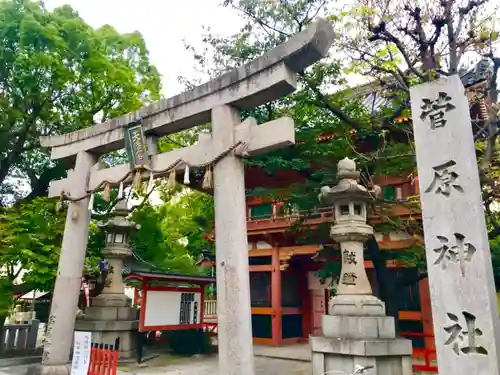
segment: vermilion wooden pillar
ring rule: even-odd
[[[419,282],[419,289],[420,299],[422,318],[423,332],[426,334],[433,335],[434,333],[431,304],[430,295],[429,284],[428,279],[424,279]],[[424,338],[425,345],[425,349],[430,350],[435,350],[435,343],[434,338]]]
[[[272,341],[273,345],[280,345],[282,338],[282,311],[281,274],[280,265],[279,248],[274,246],[272,253],[272,266],[271,289],[271,301],[273,313],[272,320]]]
[[[308,269],[304,267],[300,267],[298,273],[299,271],[299,293],[301,300],[302,326],[303,338],[308,338],[312,331],[312,299],[311,292],[308,287]]]
[[[138,306],[140,301],[139,300],[140,298],[139,293],[137,287],[134,287],[134,306]]]

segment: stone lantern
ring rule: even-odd
[[[371,366],[373,375],[411,375],[412,371],[410,356],[412,352],[411,341],[396,337],[394,318],[385,316],[385,304],[373,295],[364,264],[364,244],[374,233],[373,228],[367,224],[367,203],[373,199],[373,193],[358,183],[360,175],[353,160],[346,158],[338,162],[338,183],[334,187],[322,187],[319,199],[322,204],[334,206],[335,220],[331,230],[331,237],[340,244],[342,267],[336,294],[330,301],[328,314],[322,317],[323,336],[311,336],[310,342],[312,351],[313,375],[319,375],[329,372],[341,371],[351,374],[356,365]]]
[[[126,204],[126,200],[121,200],[115,207],[113,211],[113,218],[104,225],[107,234],[105,247],[101,252],[102,256],[108,261],[111,271],[102,293],[106,299],[115,299],[123,301],[129,298],[125,295],[124,284],[122,280],[122,273],[124,261],[133,255],[129,243],[130,235],[139,229],[139,225],[127,219],[130,212]]]
[[[358,183],[360,174],[356,169],[356,163],[352,160],[345,158],[338,163],[338,184],[333,187],[326,186],[322,188],[319,198],[321,203],[334,206],[335,216],[335,223],[331,230],[331,237],[341,245],[342,267],[336,295],[330,302],[329,310],[331,315],[385,315],[383,303],[372,295],[372,289],[368,279],[364,263],[364,244],[373,234],[373,228],[366,223],[367,217],[367,202],[373,199],[372,194],[363,186]]]
[[[75,329],[79,331],[92,331],[92,341],[107,344],[114,344],[116,339],[120,337],[120,358],[132,358],[135,352],[133,335],[138,326],[137,315],[137,310],[131,306],[131,299],[125,295],[125,290],[122,275],[124,260],[132,255],[129,240],[130,235],[140,228],[137,224],[127,219],[129,212],[125,200],[120,200],[113,210],[113,218],[104,225],[107,233],[105,246],[101,253],[104,258],[109,262],[110,269],[102,292],[92,300],[91,306],[86,311],[83,319],[77,319]]]

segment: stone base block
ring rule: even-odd
[[[48,365],[36,364],[38,365],[31,366],[26,370],[26,375],[71,375],[71,364],[63,365]]]
[[[385,304],[379,299],[370,295],[337,295],[331,299],[329,303],[329,314],[334,315],[365,316],[385,316]]]
[[[133,331],[137,331],[138,325],[138,321],[91,321],[79,319],[75,323],[75,331],[96,332],[110,332]]]
[[[312,352],[312,361],[313,375],[321,375],[328,373],[343,372],[347,374],[351,374],[357,365],[364,366],[373,366],[369,373],[372,375],[412,375],[412,365],[411,360],[412,346],[410,340],[400,338],[384,339],[353,339],[335,338],[320,336],[310,336],[310,344]]]
[[[394,318],[385,316],[362,316],[324,315],[322,318],[323,336],[336,338],[339,337],[351,339],[391,339],[396,337]]]
[[[114,345],[117,338],[120,338],[120,359],[124,359],[133,358],[135,355],[136,341],[135,337],[138,325],[138,321],[98,321],[76,320],[75,331],[81,331],[92,332],[92,342]]]
[[[132,321],[137,319],[137,309],[132,307],[116,306],[101,306],[92,304],[92,306],[88,308],[82,320],[97,321]]]
[[[92,307],[105,307],[109,306],[109,307],[113,306],[118,307],[131,307],[131,299],[127,296],[123,294],[102,294],[92,300]]]

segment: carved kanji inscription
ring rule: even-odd
[[[437,238],[440,242],[441,246],[432,250],[438,255],[433,264],[436,265],[440,265],[445,269],[448,263],[459,263],[462,275],[465,276],[465,264],[471,261],[476,251],[475,246],[465,240],[465,236],[459,233],[454,233],[454,240],[451,240],[444,236],[437,236]]]
[[[439,92],[437,98],[433,100],[427,98],[423,98],[422,102],[420,118],[423,120],[429,119],[431,124],[431,129],[434,129],[443,127],[447,124],[447,120],[445,118],[445,113],[450,111],[456,108],[451,102],[452,100],[451,96],[444,92]]]
[[[463,311],[462,314],[464,318],[465,325],[462,325],[458,316],[451,313],[446,313],[451,323],[451,324],[443,329],[450,334],[444,344],[451,346],[456,355],[460,355],[461,353],[466,354],[476,354],[487,355],[488,353],[487,349],[477,343],[477,338],[483,335],[483,333],[480,329],[476,327],[476,317],[469,312]]]
[[[447,162],[433,167],[434,173],[434,177],[432,182],[429,186],[425,191],[425,193],[433,192],[437,194],[440,194],[446,197],[450,197],[452,189],[453,189],[461,193],[465,192],[464,191],[457,181],[459,174],[453,170],[456,165],[456,161],[451,160]]]

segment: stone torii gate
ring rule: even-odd
[[[225,375],[254,374],[247,248],[244,172],[243,164],[238,156],[249,157],[293,144],[295,140],[294,124],[290,118],[283,118],[258,126],[252,117],[240,122],[240,111],[250,109],[291,93],[296,89],[296,74],[325,56],[333,41],[333,29],[327,21],[319,19],[308,28],[262,56],[243,66],[232,70],[211,81],[178,95],[147,106],[137,111],[88,128],[62,135],[41,138],[42,147],[51,148],[51,159],[56,160],[67,159],[75,164],[67,179],[52,182],[49,191],[50,197],[63,196],[71,197],[67,215],[42,364],[35,371],[39,373],[68,374],[67,364],[73,335],[77,302],[87,243],[90,218],[88,193],[102,188],[104,182],[110,187],[116,187],[119,180],[130,174],[131,167],[127,164],[100,169],[99,155],[124,148],[124,127],[140,120],[146,135],[151,165],[154,170],[153,177],[160,177],[170,168],[183,168],[183,164],[175,164],[180,158],[185,165],[198,166],[213,163],[216,228],[216,239],[219,340],[219,373]],[[212,134],[201,137],[196,145],[156,155],[154,138],[208,123],[212,123]],[[244,152],[238,155],[238,145],[245,145]],[[140,176],[142,180],[149,178],[150,174],[146,172]],[[133,178],[127,177],[123,183],[130,183]]]

